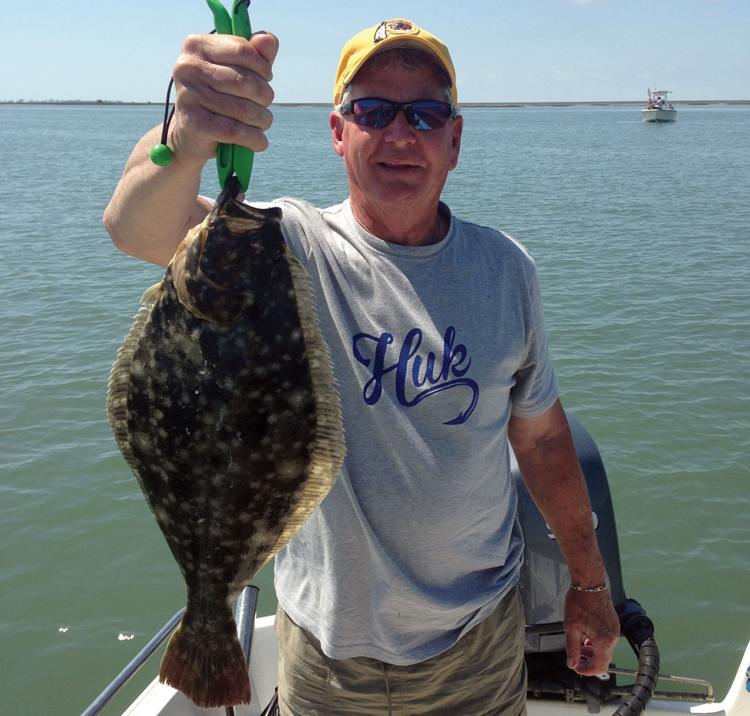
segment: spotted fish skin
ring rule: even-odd
[[[145,293],[143,307],[113,369],[107,398],[110,422],[122,452],[132,468],[183,575],[187,589],[187,610],[163,658],[160,679],[184,692],[200,707],[229,706],[250,701],[249,680],[230,605],[266,561],[291,539],[336,480],[344,454],[340,412],[327,348],[318,330],[307,275],[287,249],[279,225],[280,209],[256,210],[234,200],[234,191],[224,191],[202,226],[188,234],[172,260],[161,283]]]

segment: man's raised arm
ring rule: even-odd
[[[202,167],[214,157],[218,143],[237,144],[262,152],[268,145],[264,132],[271,126],[272,116],[268,108],[274,98],[270,84],[278,43],[273,35],[260,32],[248,40],[230,35],[192,35],[186,39],[173,72],[176,91],[175,112],[169,131],[168,144],[175,155],[167,167],[156,166],[150,161],[149,151],[161,139],[161,127],[154,128],[139,141],[128,160],[124,173],[104,214],[104,225],[116,246],[122,251],[165,267],[187,231],[205,217],[210,207],[198,197]]]

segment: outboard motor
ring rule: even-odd
[[[563,698],[568,701],[587,701],[590,713],[598,713],[601,703],[615,699],[616,676],[582,677],[567,667],[563,625],[564,603],[570,584],[567,566],[555,538],[525,487],[511,450],[511,465],[519,496],[518,513],[525,541],[520,587],[526,617],[526,656],[529,698]],[[621,623],[621,634],[626,637],[639,659],[638,677],[631,693],[616,712],[620,716],[636,716],[644,710],[654,691],[658,674],[658,651],[653,639],[653,624],[639,604],[626,598],[623,586],[615,519],[607,478],[599,452],[591,436],[577,420],[567,414],[577,453],[585,478],[591,503],[598,544],[605,564],[610,594]]]

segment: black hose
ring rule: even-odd
[[[621,621],[621,632],[627,639],[638,656],[638,669],[636,681],[630,693],[615,712],[614,716],[641,716],[648,704],[654,692],[658,678],[660,661],[659,652],[653,636],[653,624],[639,604],[633,600],[628,601],[618,609]]]
[[[659,671],[659,653],[653,637],[645,640],[640,647],[638,675],[632,690],[615,712],[615,716],[640,716],[646,708],[655,690]]]

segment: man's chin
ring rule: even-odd
[[[397,207],[408,206],[418,206],[422,203],[427,201],[427,198],[422,187],[415,186],[412,182],[394,180],[386,183],[383,183],[366,198],[371,199],[371,203],[377,203],[381,205]]]

